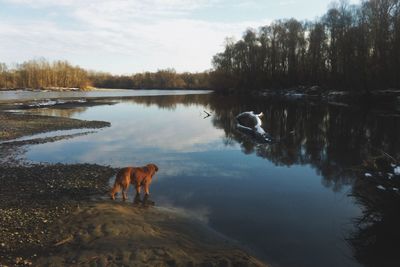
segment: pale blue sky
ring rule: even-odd
[[[281,18],[314,19],[324,14],[332,0],[284,0],[280,1],[262,0],[92,0],[0,0],[0,62],[13,63],[41,57],[51,60],[62,59],[89,69],[106,71],[119,74],[148,71],[171,67],[179,71],[201,71],[211,68],[211,57],[222,50],[225,37],[233,36],[238,40],[247,27],[256,28]],[[351,0],[350,3],[358,3],[358,0]]]

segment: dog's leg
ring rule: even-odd
[[[145,195],[143,199],[143,205],[144,207],[153,206],[155,205],[155,202],[149,199],[149,194],[145,194]]]
[[[134,203],[136,205],[140,203],[141,203],[140,194],[136,194],[134,198],[133,204]]]
[[[125,189],[126,191],[126,186],[123,185],[122,188],[122,197],[124,202],[126,199],[126,193]]]
[[[144,187],[145,191],[145,194],[148,195],[149,195],[149,188],[150,184],[148,181],[147,183],[145,183]]]
[[[137,183],[135,185],[136,190],[136,194],[139,195],[140,195],[141,189],[141,185]]]
[[[129,197],[127,195],[129,187],[129,182],[125,188],[124,187],[123,195],[123,199],[124,201]]]
[[[111,191],[110,194],[112,200],[115,200],[115,194],[120,191],[120,186],[118,184],[114,184],[114,186]]]

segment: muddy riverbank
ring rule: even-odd
[[[85,121],[61,117],[43,116],[27,114],[21,114],[5,112],[0,112],[0,141],[9,140],[25,136],[46,132],[60,130],[65,130],[83,128],[101,128],[110,126],[110,122],[98,121]]]

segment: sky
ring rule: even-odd
[[[332,0],[169,0],[0,0],[0,61],[9,64],[20,63],[29,59],[43,58],[50,60],[67,60],[86,69],[109,72],[115,74],[125,74],[169,68],[173,68],[179,72],[189,71],[196,72],[211,69],[212,56],[222,51],[225,37],[234,37],[237,41],[247,28],[257,28],[268,24],[276,19],[291,18],[313,20],[325,13]],[[350,3],[358,3],[360,0],[350,0]]]

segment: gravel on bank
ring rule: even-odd
[[[47,116],[26,114],[6,112],[0,112],[0,141],[9,140],[29,135],[59,130],[67,130],[81,128],[101,128],[110,126],[110,122],[98,121],[87,121],[75,119],[60,117]]]
[[[86,121],[61,117],[35,115],[0,111],[0,160],[0,266],[30,265],[35,256],[48,249],[51,245],[53,233],[50,227],[55,221],[68,215],[84,202],[88,201],[91,196],[104,194],[108,189],[108,181],[115,171],[112,167],[90,164],[80,164],[66,165],[62,164],[48,165],[32,163],[28,163],[18,158],[24,152],[27,145],[51,142],[91,133],[90,131],[75,134],[15,141],[13,139],[51,131],[77,129],[96,129],[110,126],[110,122],[96,121]]]
[[[0,192],[0,263],[17,263],[19,257],[30,261],[47,247],[52,246],[53,236],[58,233],[52,232],[50,227],[55,221],[68,215],[82,203],[89,200],[92,196],[105,194],[108,189],[108,181],[115,171],[111,167],[89,164],[76,164],[72,165],[56,164],[54,165],[35,165],[24,167],[14,167],[0,166],[0,179],[1,183]]]

